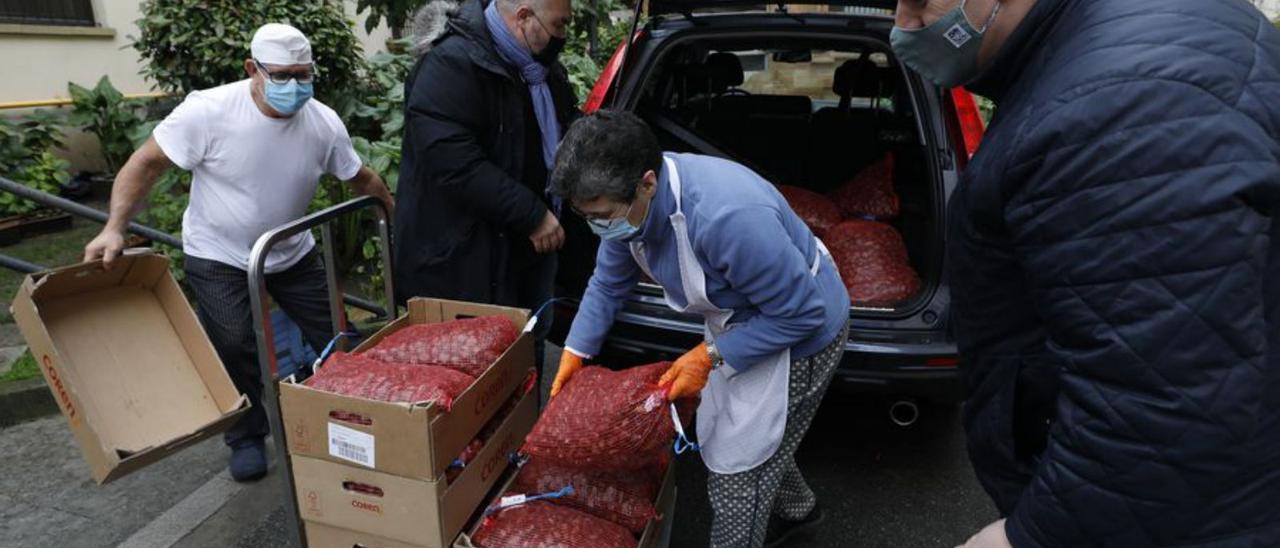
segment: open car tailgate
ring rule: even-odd
[[[769,2],[746,0],[649,0],[648,5],[648,14],[655,15],[674,13],[689,13],[700,10],[758,6],[817,5],[825,5],[874,8],[892,10],[896,8],[897,0],[780,0]]]

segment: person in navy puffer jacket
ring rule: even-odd
[[[997,114],[949,203],[949,274],[955,302],[952,319],[969,391],[964,417],[972,465],[1004,518],[970,538],[970,546],[1280,546],[1280,222],[1280,32],[1245,0],[900,0],[892,43],[899,58],[924,77],[944,87],[962,85],[997,102]]]

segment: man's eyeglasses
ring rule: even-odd
[[[267,79],[273,83],[282,85],[287,83],[291,80],[295,80],[300,84],[312,84],[315,80],[315,76],[314,69],[308,69],[300,71],[284,71],[282,70],[272,71],[263,64],[255,59],[254,62]]]

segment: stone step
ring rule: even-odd
[[[12,323],[4,323],[0,325],[0,347],[7,347],[25,345],[26,341],[22,336],[16,325]]]
[[[0,376],[10,371],[15,362],[26,352],[27,348],[24,344],[17,346],[12,346],[0,347]]]

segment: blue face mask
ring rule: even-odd
[[[292,115],[299,111],[313,95],[313,84],[309,83],[303,84],[298,83],[296,79],[290,79],[286,84],[278,84],[266,79],[265,84],[265,97],[268,104],[279,113],[286,115]]]
[[[598,236],[604,240],[626,240],[632,237],[639,232],[640,228],[632,225],[623,217],[609,220],[606,224],[602,225],[592,222],[588,223],[592,231]]]
[[[934,23],[924,28],[907,30],[896,26],[892,29],[890,39],[893,50],[900,59],[923,77],[944,88],[950,88],[965,84],[977,77],[979,73],[978,58],[986,31],[990,28],[1000,10],[998,3],[982,29],[975,29],[969,22],[964,12],[965,0],[961,0],[960,4]]]
[[[627,240],[634,236],[639,232],[640,228],[632,225],[627,220],[635,203],[634,200],[622,217],[605,220],[586,220],[591,231],[604,240]]]

